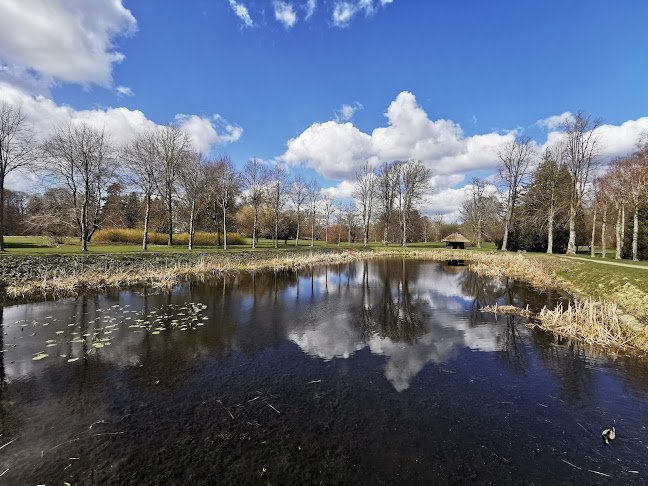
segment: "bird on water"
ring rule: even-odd
[[[615,429],[615,427],[611,427],[613,428],[605,429],[601,434],[603,439],[604,439],[606,444],[609,444],[609,441],[615,439],[616,434]]]

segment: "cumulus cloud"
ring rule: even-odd
[[[314,124],[297,137],[287,141],[288,150],[279,158],[292,165],[304,164],[314,169],[327,178],[337,180],[350,180],[363,162],[367,160],[376,165],[384,161],[414,158],[420,159],[438,175],[464,173],[472,170],[493,169],[497,164],[496,148],[514,136],[514,132],[503,134],[494,133],[464,137],[461,127],[453,122],[441,119],[433,122],[417,103],[414,95],[404,90],[390,105],[386,114],[388,126],[374,129],[370,135],[361,131],[350,122],[342,123],[334,121]]]
[[[250,15],[247,7],[242,3],[238,3],[234,0],[229,0],[230,5],[235,14],[243,21],[245,26],[250,27],[253,25],[253,21]]]
[[[573,119],[573,116],[571,112],[565,112],[560,115],[556,115],[543,119],[537,121],[536,125],[542,128],[549,130],[555,130],[559,128],[563,125],[565,121]]]
[[[23,75],[30,78],[30,84],[40,79],[110,86],[112,82],[112,65],[123,60],[124,55],[114,49],[113,40],[121,36],[128,36],[136,31],[137,23],[131,12],[122,5],[122,0],[102,1],[72,0],[3,0],[0,4],[0,58],[5,66],[4,80],[8,80],[7,73],[23,70]]]
[[[273,2],[275,16],[276,20],[282,23],[287,29],[292,27],[297,21],[297,17],[294,10],[292,5],[282,1],[277,0]]]
[[[174,121],[177,123],[191,135],[195,148],[201,152],[209,152],[212,145],[229,143],[237,141],[241,136],[244,130],[239,126],[233,125],[225,121],[220,115],[216,114],[209,118],[193,115],[177,114]]]
[[[41,141],[48,137],[53,127],[69,120],[84,122],[106,130],[115,144],[120,145],[130,142],[135,134],[146,128],[152,128],[157,125],[138,110],[131,110],[123,107],[87,110],[76,110],[71,107],[57,104],[50,99],[43,96],[33,96],[28,93],[6,83],[0,83],[0,98],[15,106],[20,107]],[[194,115],[177,115],[175,119],[192,137],[197,150],[208,152],[212,145],[229,143],[238,140],[244,131],[241,127],[228,123],[218,115],[207,118]],[[26,184],[33,183],[20,174],[13,173],[8,177],[7,188],[19,190],[29,189]]]

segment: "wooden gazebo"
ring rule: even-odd
[[[471,241],[459,233],[453,233],[440,241],[445,242],[448,248],[457,249],[465,249],[465,244]]]

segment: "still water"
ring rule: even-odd
[[[493,303],[527,306],[532,310],[555,305],[563,296],[537,292],[523,283],[476,276],[465,267],[413,260],[387,259],[289,272],[260,272],[180,285],[171,291],[144,289],[2,308],[2,336],[0,361],[0,484],[447,484],[645,484],[648,479],[648,364],[636,358],[601,356],[527,326],[525,318],[481,313],[479,307]],[[615,425],[618,438],[606,446],[600,437],[602,429]]]

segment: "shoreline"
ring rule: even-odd
[[[266,269],[282,270],[336,263],[349,263],[360,260],[384,257],[400,257],[434,261],[464,260],[469,271],[495,278],[507,277],[528,283],[540,291],[557,290],[568,293],[577,301],[590,299],[601,312],[608,313],[610,304],[614,305],[619,321],[634,336],[626,345],[648,353],[648,327],[625,308],[622,301],[599,299],[581,291],[574,283],[558,275],[557,271],[579,263],[558,258],[530,258],[520,254],[456,250],[391,247],[366,249],[337,247],[321,248],[316,248],[245,251],[237,250],[215,253],[173,253],[65,255],[42,255],[38,256],[4,255],[0,262],[4,290],[3,304],[12,304],[43,299],[71,297],[84,293],[94,293],[110,290],[149,286],[167,289],[189,280],[238,272]],[[582,339],[582,330],[568,335],[540,322],[538,326],[557,335]],[[596,344],[606,346],[605,340]]]

